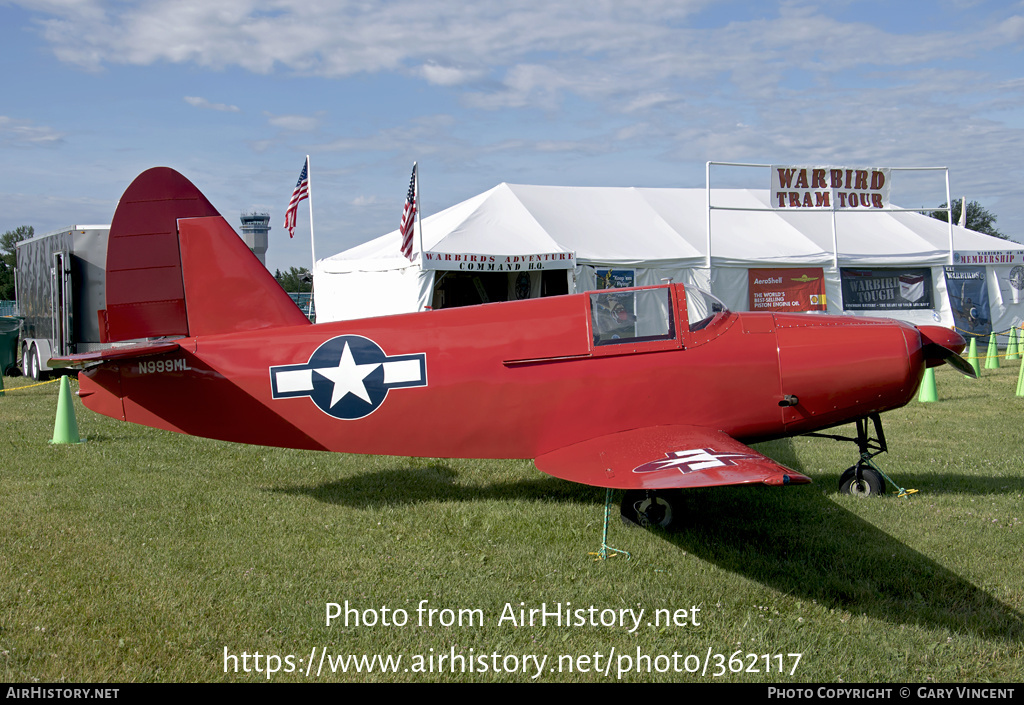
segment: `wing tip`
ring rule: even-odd
[[[811,478],[793,471],[790,471],[776,476],[769,477],[763,480],[763,484],[770,486],[781,486],[793,484],[809,484],[813,482]]]

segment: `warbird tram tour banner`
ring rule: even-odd
[[[791,208],[837,210],[868,209],[884,209],[890,206],[890,168],[866,168],[783,166],[772,165],[771,170],[771,204],[773,208]]]

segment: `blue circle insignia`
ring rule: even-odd
[[[338,419],[351,420],[366,417],[380,407],[392,387],[426,386],[425,354],[389,356],[374,341],[359,335],[343,335],[325,341],[313,353],[306,364],[277,366],[271,367],[272,395],[274,399],[307,396],[324,412]]]

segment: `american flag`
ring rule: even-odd
[[[303,167],[286,211],[284,227],[288,230],[290,237],[293,237],[295,226],[296,228],[298,204],[309,196],[308,161],[308,157]]]
[[[401,251],[411,262],[413,259],[413,234],[416,211],[416,184],[417,172],[416,165],[414,164],[400,226],[400,232],[402,239]]]

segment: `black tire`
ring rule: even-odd
[[[679,494],[673,491],[652,492],[640,490],[630,490],[625,493],[620,508],[622,521],[626,526],[656,527],[666,530],[670,529],[679,524],[681,510]]]
[[[860,469],[861,479],[858,483],[856,478],[858,465],[849,467],[841,476],[839,482],[839,490],[841,494],[864,497],[884,495],[886,491],[886,482],[879,472],[869,466],[861,464]]]
[[[37,346],[33,344],[29,350],[29,363],[31,371],[30,377],[37,382],[44,381],[47,377],[47,373],[42,370],[41,367],[39,352]]]

